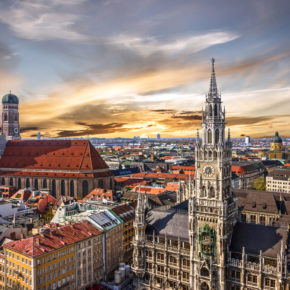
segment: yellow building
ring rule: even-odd
[[[113,212],[120,217],[123,221],[123,262],[129,262],[132,260],[133,252],[133,248],[132,243],[134,235],[134,229],[133,224],[135,216],[135,211],[133,206],[127,204],[123,204],[116,207],[112,209]]]
[[[282,151],[283,149],[282,139],[280,137],[278,132],[276,132],[274,137],[271,143],[271,145],[270,150],[273,151]]]
[[[94,238],[103,234],[87,222],[81,222],[76,224],[59,227],[53,226],[46,230],[41,234],[24,239],[8,243],[4,245],[5,267],[5,289],[39,289],[43,290],[62,289],[70,290],[73,289],[78,289],[76,279],[78,253],[79,244],[82,243],[85,251],[87,247],[94,247]],[[88,285],[92,285],[96,280],[94,273],[94,266],[91,270],[91,279]],[[101,261],[98,267],[103,266]],[[90,260],[94,255],[93,251]],[[90,265],[92,267],[93,260]]]

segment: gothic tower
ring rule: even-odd
[[[237,219],[237,213],[236,200],[232,194],[231,185],[231,172],[232,146],[229,133],[227,141],[225,138],[225,110],[222,110],[222,103],[220,95],[217,88],[214,63],[216,61],[212,58],[212,69],[209,92],[206,96],[205,105],[205,109],[202,113],[202,142],[199,138],[199,134],[197,131],[197,140],[195,150],[195,165],[196,171],[194,179],[195,186],[189,197],[189,226],[191,269],[190,281],[192,289],[225,289],[226,267],[227,253],[233,231],[233,227]]]
[[[139,190],[137,204],[137,206],[135,212],[134,230],[135,234],[133,242],[134,249],[133,258],[133,262],[132,269],[136,276],[138,280],[137,283],[139,283],[139,279],[143,279],[145,272],[145,240],[146,220],[145,222],[146,211],[148,204],[147,198],[148,197],[143,194],[142,195],[139,188]]]
[[[2,101],[2,134],[5,135],[6,139],[9,140],[15,140],[20,139],[19,121],[19,117],[18,108],[19,101],[18,97],[10,92],[10,93],[3,96]]]

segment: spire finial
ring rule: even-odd
[[[215,70],[214,67],[215,59],[213,58],[211,59],[212,65],[212,71],[214,74]]]
[[[215,59],[213,58],[211,59],[212,65],[212,70],[210,82],[210,86],[208,96],[211,97],[218,97],[217,83],[216,82],[215,69],[214,65],[215,63]]]

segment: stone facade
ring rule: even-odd
[[[167,209],[154,209],[149,211],[147,206],[146,197],[139,194],[134,223],[135,232],[133,262],[132,268],[136,276],[135,283],[136,289],[205,289],[288,289],[288,264],[287,257],[289,241],[288,237],[289,233],[287,221],[284,227],[281,217],[280,224],[275,225],[275,211],[272,225],[243,222],[239,209],[244,204],[238,204],[237,197],[231,186],[231,173],[232,147],[230,135],[225,139],[225,112],[221,106],[221,98],[217,90],[214,66],[214,60],[212,60],[212,72],[209,92],[206,97],[205,109],[202,113],[202,141],[198,132],[195,153],[195,171],[194,181],[190,178],[184,186],[178,189],[178,205]],[[253,210],[260,209],[260,205]]]

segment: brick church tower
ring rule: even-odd
[[[19,116],[18,107],[19,101],[18,97],[10,92],[2,97],[2,133],[6,138],[6,140],[17,140],[21,139],[20,135],[19,120]]]

